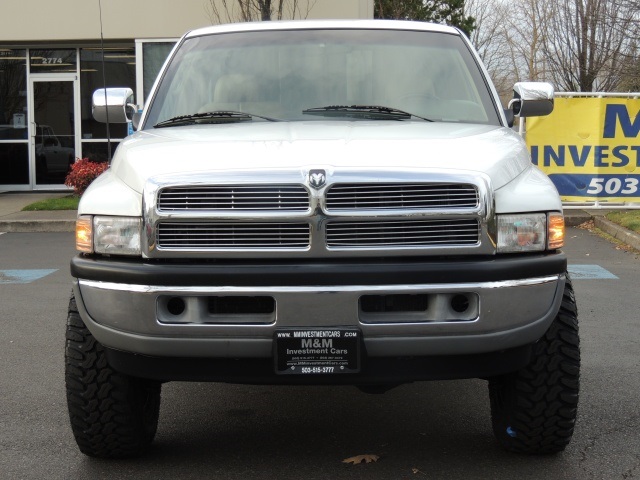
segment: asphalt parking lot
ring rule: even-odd
[[[580,314],[582,348],[582,381],[578,423],[573,441],[564,453],[547,457],[518,456],[501,451],[492,437],[486,381],[478,380],[421,383],[401,386],[383,395],[368,395],[350,387],[262,387],[196,383],[172,383],[164,386],[158,434],[152,449],[141,460],[107,461],[87,458],[78,452],[68,424],[63,375],[64,326],[71,281],[67,263],[74,253],[72,233],[7,233],[0,236],[0,296],[2,331],[0,343],[0,477],[11,479],[140,478],[307,479],[459,479],[626,479],[640,476],[640,375],[640,320],[636,304],[640,272],[640,258],[586,231],[571,228],[567,248]],[[344,458],[370,453],[380,457],[377,462],[357,465],[343,464]]]

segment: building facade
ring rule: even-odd
[[[107,137],[111,137],[112,149],[128,134],[128,125],[110,125],[108,134],[106,125],[94,121],[91,114],[91,98],[94,90],[103,87],[131,87],[136,94],[137,102],[141,107],[153,84],[157,73],[177,39],[188,30],[240,18],[240,12],[225,10],[222,0],[88,0],[26,0],[22,2],[7,2],[0,18],[0,191],[17,191],[66,189],[64,179],[75,158],[88,158],[98,161],[108,161]],[[373,0],[284,0],[283,18],[373,18]]]

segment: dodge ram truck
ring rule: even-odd
[[[577,309],[563,248],[565,232],[561,201],[553,184],[532,162],[523,139],[511,128],[516,118],[546,115],[553,110],[554,88],[548,83],[517,82],[505,109],[476,51],[463,33],[452,27],[418,22],[365,20],[274,22],[223,25],[192,31],[179,40],[160,72],[141,113],[137,113],[130,88],[104,88],[94,93],[94,118],[111,122],[133,122],[135,132],[117,147],[109,169],[93,182],[80,201],[76,229],[77,254],[70,263],[73,285],[66,326],[66,389],[72,430],[81,452],[94,457],[139,456],[151,443],[157,430],[162,384],[171,380],[280,385],[349,385],[376,394],[405,383],[425,380],[478,378],[487,380],[493,431],[499,445],[512,452],[553,453],[564,450],[573,433],[578,403],[580,359]]]

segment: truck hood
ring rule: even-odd
[[[187,176],[192,173],[224,171],[253,171],[280,169],[306,171],[317,168],[333,169],[350,168],[415,170],[428,176],[429,171],[480,172],[488,176],[495,189],[500,188],[530,166],[528,152],[521,137],[508,128],[473,124],[384,121],[320,121],[298,122],[260,122],[172,127],[141,131],[123,141],[119,147],[112,163],[112,173],[136,192],[141,193],[148,178],[163,175]]]

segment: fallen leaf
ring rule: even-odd
[[[585,230],[591,230],[595,228],[595,223],[593,220],[589,220],[589,221],[583,223],[577,226],[577,228]]]
[[[417,468],[413,468],[412,471],[413,474],[420,474],[426,476],[428,475],[426,473],[422,471]]]
[[[348,458],[343,460],[342,463],[349,463],[354,465],[359,464],[363,462],[368,463],[375,462],[379,459],[379,455],[369,454],[362,454],[364,455],[359,455]]]

